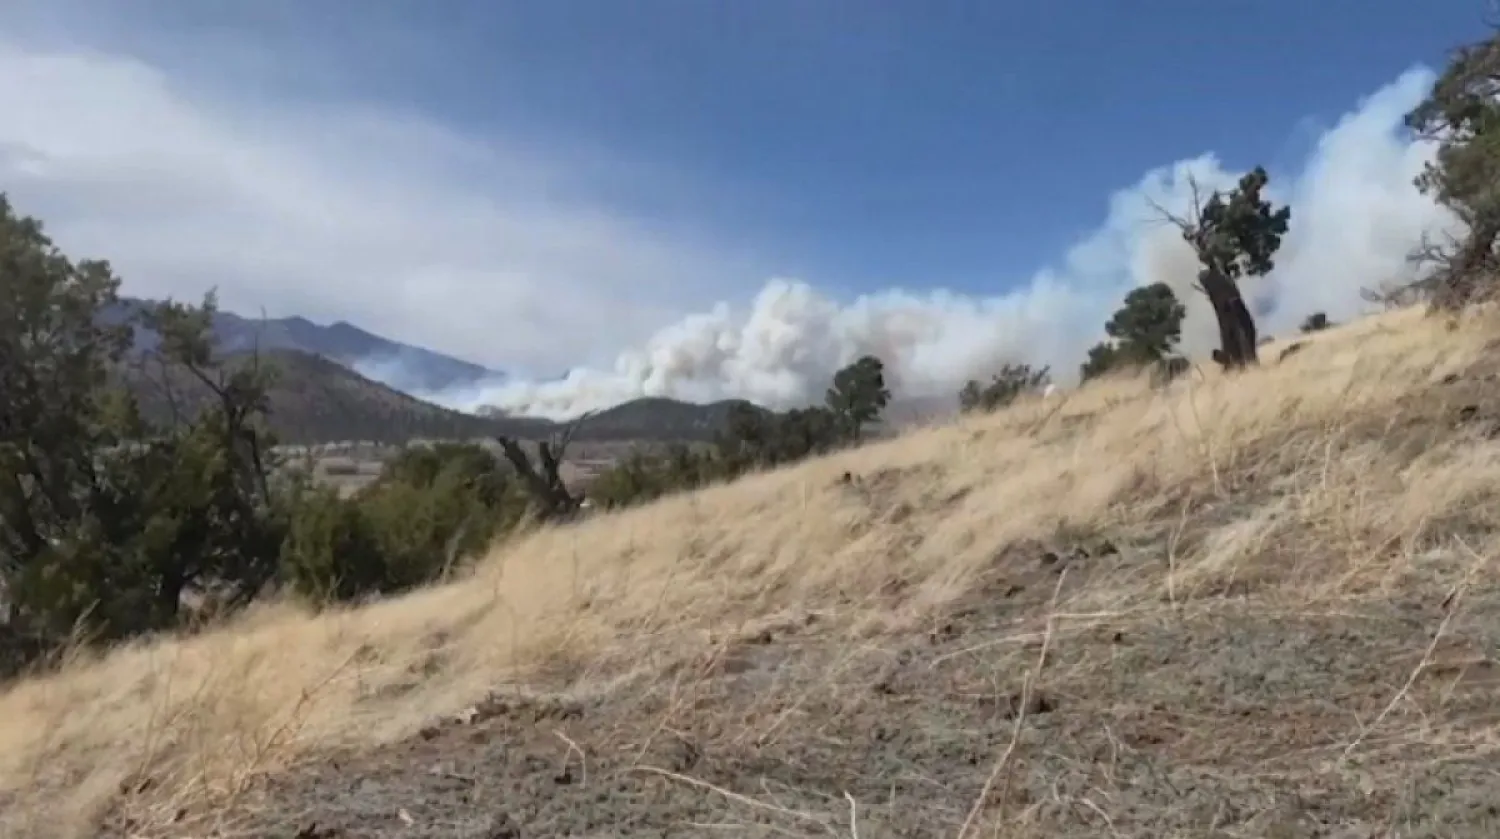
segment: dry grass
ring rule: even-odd
[[[1059,400],[1032,403],[736,483],[532,536],[497,550],[469,579],[355,611],[314,616],[272,605],[205,635],[126,648],[17,685],[0,697],[0,834],[81,835],[123,787],[134,787],[135,818],[145,831],[197,803],[231,804],[258,777],[320,750],[393,742],[439,715],[457,712],[494,688],[562,671],[602,692],[620,680],[655,672],[704,645],[792,615],[818,614],[821,634],[847,645],[932,626],[1015,546],[1102,535],[1160,556],[1092,580],[1038,614],[1029,631],[1049,639],[1112,620],[1142,623],[1251,595],[1269,608],[1328,611],[1437,581],[1451,590],[1470,585],[1497,544],[1500,445],[1467,430],[1433,424],[1446,408],[1432,401],[1444,376],[1480,370],[1495,324],[1479,318],[1454,331],[1406,311],[1320,333],[1285,363],[1271,363],[1230,383],[1202,370],[1163,394],[1137,381],[1102,382]],[[986,817],[980,801],[960,801],[972,836]],[[1462,559],[1434,559],[1433,549],[1462,544]],[[990,780],[1004,786],[1007,749],[997,757]],[[1042,670],[1046,651],[1026,669]]]

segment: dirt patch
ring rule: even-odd
[[[233,812],[214,816],[225,836],[345,838],[691,836],[850,836],[889,837],[956,835],[967,821],[978,836],[1495,836],[1500,820],[1493,792],[1500,766],[1483,732],[1496,721],[1492,652],[1500,638],[1500,593],[1449,620],[1439,645],[1431,640],[1444,615],[1442,603],[1387,604],[1328,614],[1282,613],[1248,601],[1193,613],[1165,610],[1132,618],[1028,625],[1000,599],[963,608],[941,631],[856,645],[818,636],[816,623],[755,635],[684,662],[671,679],[635,683],[588,702],[496,696],[457,719],[438,722],[413,739],[372,752],[330,756],[270,780]],[[111,837],[129,834],[123,810],[112,818]],[[184,836],[202,828],[197,814],[183,814]]]

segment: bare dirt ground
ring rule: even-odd
[[[202,637],[127,649],[0,695],[0,834],[9,836],[436,837],[776,836],[901,837],[1492,837],[1500,834],[1500,583],[1500,326],[1483,319],[1455,331],[1405,313],[1322,335],[1302,352],[1232,381],[1203,378],[1162,395],[1132,383],[1103,383],[1059,404],[1035,404],[532,537],[502,548],[468,580],[360,610],[314,616],[273,609]]]
[[[329,755],[276,778],[244,801],[227,835],[278,837],[366,837],[847,836],[1414,837],[1495,836],[1500,829],[1500,763],[1492,755],[1497,686],[1490,652],[1500,643],[1500,597],[1469,603],[1429,654],[1434,628],[1450,616],[1439,589],[1343,613],[1278,611],[1248,600],[1124,618],[1057,618],[1051,629],[1026,617],[1044,612],[1051,593],[1120,571],[1132,561],[1113,554],[1046,561],[1046,552],[1023,558],[933,632],[851,647],[817,639],[816,621],[778,627],[728,645],[709,646],[666,679],[622,686],[607,697],[572,700],[497,693],[454,721],[432,725],[410,740],[369,752]]]

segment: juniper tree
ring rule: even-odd
[[[1163,214],[1179,227],[1183,238],[1193,249],[1200,264],[1196,286],[1210,301],[1219,327],[1220,346],[1214,357],[1227,369],[1238,369],[1258,362],[1256,326],[1239,284],[1243,278],[1267,275],[1274,267],[1274,256],[1290,226],[1290,207],[1276,208],[1262,196],[1270,176],[1258,165],[1227,192],[1214,191],[1203,199],[1194,187],[1193,210],[1188,218],[1178,218],[1163,210]]]
[[[1500,234],[1500,98],[1500,34],[1456,50],[1444,72],[1435,80],[1426,98],[1405,116],[1405,124],[1416,137],[1436,144],[1436,154],[1415,181],[1418,189],[1454,214],[1466,228],[1462,236],[1443,243],[1426,242],[1413,256],[1414,261],[1431,263],[1437,269],[1418,284],[1438,308],[1454,309],[1488,292],[1500,265],[1495,246]]]
[[[1181,336],[1181,328],[1186,312],[1185,307],[1169,286],[1161,282],[1132,289],[1126,296],[1122,305],[1104,326],[1111,340],[1097,345],[1089,350],[1088,358],[1081,367],[1081,379],[1089,380],[1122,365],[1141,366],[1163,363],[1173,357]]]
[[[874,356],[866,355],[838,371],[825,395],[825,403],[845,439],[856,442],[861,438],[865,427],[878,419],[892,396],[885,383],[883,362]]]

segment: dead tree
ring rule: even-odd
[[[1220,346],[1213,356],[1227,371],[1258,364],[1256,325],[1238,284],[1245,276],[1262,276],[1274,269],[1274,257],[1289,226],[1290,207],[1272,210],[1270,202],[1260,196],[1270,177],[1258,166],[1241,178],[1236,187],[1225,194],[1215,191],[1203,200],[1196,181],[1188,180],[1192,188],[1192,214],[1184,219],[1154,204],[1161,216],[1178,227],[1184,240],[1192,247],[1201,266],[1195,287],[1208,298],[1219,326]]]
[[[560,468],[565,457],[567,447],[579,427],[591,414],[585,413],[569,423],[562,432],[551,439],[537,442],[536,459],[531,458],[517,439],[500,434],[494,438],[507,460],[525,485],[537,518],[542,521],[554,521],[570,517],[580,510],[584,499],[581,493],[576,494],[569,490],[560,474]]]

